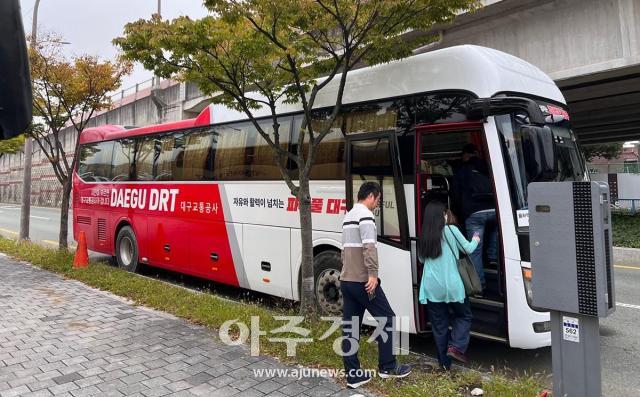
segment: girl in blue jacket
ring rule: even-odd
[[[466,296],[464,286],[457,268],[457,260],[461,250],[468,254],[472,253],[480,241],[479,235],[474,235],[471,241],[467,241],[457,227],[452,225],[447,225],[446,207],[442,202],[432,201],[426,207],[423,220],[421,237],[418,246],[419,260],[424,264],[419,294],[419,302],[426,305],[438,354],[439,363],[445,370],[450,368],[452,358],[464,363],[468,361],[465,355],[469,342],[472,316],[469,301]],[[454,316],[450,318],[450,309]]]

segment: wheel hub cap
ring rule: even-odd
[[[129,266],[131,264],[133,255],[133,243],[129,237],[125,237],[121,240],[120,247],[120,257],[122,262],[125,266]]]
[[[323,313],[337,315],[342,313],[343,301],[342,294],[340,290],[340,282],[339,278],[340,272],[335,269],[325,269],[319,276],[316,283],[316,298],[319,306]]]

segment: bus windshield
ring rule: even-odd
[[[495,117],[497,127],[500,137],[508,176],[510,180],[512,199],[516,211],[528,209],[527,204],[527,187],[530,182],[535,182],[529,176],[527,171],[530,167],[531,156],[524,156],[520,127],[528,123],[528,117],[521,113],[514,113]],[[558,117],[559,121],[547,123],[548,127],[552,130],[556,147],[557,159],[557,173],[551,181],[581,181],[586,180],[585,163],[579,149],[574,135],[570,127],[569,121],[562,117]],[[551,117],[546,117],[549,121],[554,119]]]

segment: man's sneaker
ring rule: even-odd
[[[411,373],[411,366],[407,364],[401,364],[403,365],[398,365],[395,369],[391,370],[380,370],[378,374],[379,374],[380,378],[386,379],[389,378],[403,378],[407,376]]]
[[[371,381],[371,377],[367,376],[365,377],[361,377],[352,379],[347,381],[347,387],[351,389],[355,389]]]
[[[465,364],[469,363],[468,362],[468,358],[461,352],[456,348],[450,345],[447,351],[447,356]]]

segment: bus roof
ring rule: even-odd
[[[119,125],[104,125],[85,129],[80,136],[80,144],[85,143],[103,141],[148,134],[154,133],[188,128],[198,126],[205,126],[210,124],[209,108],[205,108],[196,118],[188,119],[177,121],[129,129]]]
[[[479,97],[490,97],[503,92],[511,92],[529,94],[565,104],[564,97],[551,78],[535,66],[519,58],[497,50],[473,45],[462,45],[442,49],[413,56],[400,60],[355,70],[349,73],[343,99],[344,104],[398,97],[426,92],[445,91],[467,91]],[[125,137],[215,123],[223,123],[248,119],[244,113],[230,109],[222,105],[213,104],[204,109],[198,118],[128,130],[106,126],[87,129],[81,136],[81,143]],[[335,102],[339,79],[339,74],[317,96],[314,108],[331,107]],[[278,113],[282,114],[299,112],[303,109],[299,103],[292,104],[281,102],[278,106]],[[256,117],[270,116],[270,110],[265,107],[253,111]]]

